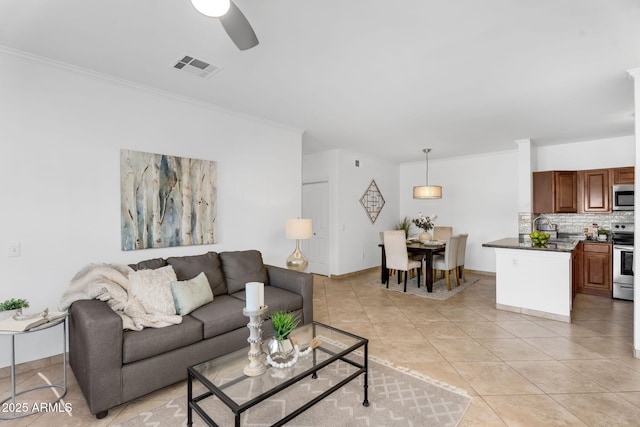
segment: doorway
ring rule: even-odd
[[[309,218],[312,220],[313,234],[313,238],[302,241],[302,250],[309,262],[308,272],[328,276],[330,275],[330,259],[329,255],[330,241],[330,206],[329,183],[327,181],[303,184],[302,201],[302,214],[304,218]]]

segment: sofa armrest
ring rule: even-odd
[[[91,413],[95,415],[99,412],[105,411],[121,403],[122,387],[121,371],[122,367],[123,324],[121,317],[112,310],[105,302],[97,300],[80,300],[73,303],[70,308],[69,335],[69,362],[79,385],[85,397]]]
[[[270,265],[266,265],[269,278],[269,284],[276,287],[301,295],[303,299],[303,316],[302,323],[307,324],[313,322],[313,276],[310,274],[287,269]]]

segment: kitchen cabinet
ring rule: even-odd
[[[577,171],[544,171],[544,172],[533,172],[533,212],[538,213],[578,213],[577,196]]]
[[[578,193],[579,213],[596,213],[611,212],[610,197],[611,190],[610,177],[610,169],[598,169],[594,170],[577,171],[578,179]]]
[[[609,243],[594,243],[582,242],[582,270],[579,276],[581,276],[579,285],[577,292],[588,294],[608,297],[612,297],[612,245]]]
[[[624,167],[618,168],[611,169],[611,177],[612,185],[629,184],[634,184],[634,167]]]

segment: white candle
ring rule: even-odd
[[[258,290],[259,288],[259,308],[265,307],[264,306],[264,283],[259,283]]]
[[[260,309],[260,289],[264,284],[257,282],[250,282],[246,284],[246,307],[248,311],[256,311]]]

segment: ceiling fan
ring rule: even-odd
[[[190,0],[196,10],[204,15],[211,17],[219,18],[223,27],[231,39],[240,50],[246,50],[256,46],[259,42],[256,35],[247,19],[238,7],[230,0]]]

